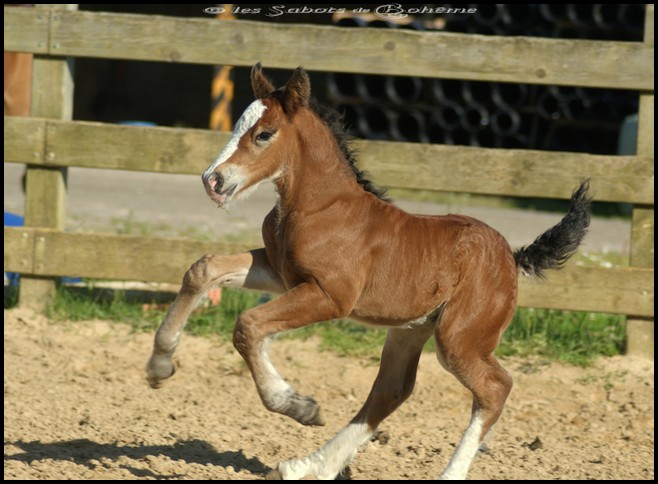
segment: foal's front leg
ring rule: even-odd
[[[318,406],[313,398],[301,396],[281,377],[272,364],[266,352],[265,343],[268,336],[284,331],[302,327],[317,322],[336,318],[343,315],[322,289],[315,282],[306,282],[295,287],[280,297],[265,304],[244,312],[239,317],[235,327],[233,339],[235,347],[245,360],[251,372],[259,394],[263,403],[268,410],[288,416],[305,425],[324,425]]]
[[[206,255],[193,264],[184,276],[182,287],[156,334],[152,356],[147,365],[147,378],[152,388],[160,388],[166,379],[172,376],[174,372],[173,356],[179,341],[183,329],[191,312],[195,307],[200,297],[210,288],[216,286],[254,289],[279,293],[284,291],[283,285],[268,263],[264,248],[230,256]]]

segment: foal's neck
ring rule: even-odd
[[[308,112],[296,124],[305,128],[298,130],[296,148],[291,150],[291,157],[287,161],[287,166],[282,177],[275,183],[280,198],[279,205],[285,212],[301,211],[307,213],[323,210],[338,201],[361,196],[366,193],[358,183],[355,176],[330,129],[312,113]]]

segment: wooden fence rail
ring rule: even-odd
[[[353,143],[359,155],[359,165],[372,174],[378,183],[390,187],[511,196],[569,199],[572,191],[585,175],[592,179],[596,200],[653,205],[654,194],[653,178],[654,166],[651,158],[524,150],[507,150],[430,144],[360,140]],[[69,166],[199,175],[230,138],[230,134],[197,129],[138,127],[99,123],[51,120],[31,118],[5,117],[5,161],[57,167]]]
[[[244,66],[251,66],[260,61],[270,68],[294,68],[301,64],[308,70],[465,79],[469,80],[572,85],[594,87],[653,90],[653,45],[634,42],[580,41],[540,38],[488,36],[369,28],[352,29],[324,26],[279,24],[250,21],[216,21],[212,19],[186,19],[156,16],[83,12],[45,12],[5,7],[5,50],[9,50],[61,56],[89,57]]]
[[[520,150],[489,149],[400,142],[357,141],[362,166],[384,186],[528,197],[565,198],[583,177],[591,177],[595,200],[633,203],[632,267],[607,269],[573,266],[552,274],[543,283],[520,282],[520,304],[524,306],[607,312],[629,315],[629,350],[653,355],[653,288],[654,176],[653,123],[654,82],[653,5],[648,5],[644,42],[587,41],[311,26],[242,21],[224,21],[75,11],[75,6],[41,5],[34,9],[4,7],[5,50],[35,53],[32,118],[5,118],[5,161],[28,164],[26,228],[5,228],[5,269],[26,274],[20,301],[42,298],[49,277],[64,274],[90,277],[179,282],[184,270],[204,252],[229,253],[246,248],[239,245],[95,234],[71,234],[61,231],[66,193],[64,181],[66,167],[74,166],[170,173],[200,173],[231,134],[189,129],[129,127],[69,120],[72,103],[71,57],[86,57],[249,66],[260,60],[269,68],[291,68],[302,64],[309,70],[627,89],[640,91],[638,154],[634,156],[612,156]]]
[[[182,239],[77,233],[70,233],[49,229],[5,227],[4,231],[5,251],[5,270],[43,276],[54,276],[65,274],[91,278],[180,283],[184,271],[204,253],[227,255],[253,248],[243,244],[193,241]],[[546,280],[536,281],[520,280],[519,306],[613,313],[647,317],[653,316],[653,299],[654,273],[653,269],[627,268],[597,268],[572,266],[558,272],[552,272]]]

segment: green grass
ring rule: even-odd
[[[540,310],[519,308],[501,341],[497,354],[504,356],[514,355],[525,356],[538,356],[553,360],[559,360],[582,366],[590,363],[595,358],[601,356],[610,356],[623,353],[625,345],[625,317],[619,315],[551,310]]]
[[[548,310],[539,310],[519,308],[502,339],[496,354],[503,356],[539,357],[551,361],[562,361],[577,365],[587,365],[597,357],[623,353],[625,341],[625,317],[605,314]],[[90,285],[85,288],[60,287],[54,302],[47,311],[47,316],[56,320],[70,320],[74,321],[94,319],[113,320],[130,324],[135,331],[153,332],[165,316],[167,309],[143,310],[143,303],[163,301],[149,300],[132,301],[127,292],[99,290]],[[357,356],[372,362],[378,361],[386,335],[386,330],[369,328],[347,321],[341,321],[318,324],[286,334],[284,338],[319,338],[321,349],[347,356]],[[261,299],[261,293],[223,289],[222,303],[216,307],[202,307],[195,311],[189,320],[186,331],[195,335],[217,335],[226,341],[230,341],[235,320],[242,311],[258,304]],[[5,308],[14,306],[17,300],[15,288],[5,292]],[[431,338],[426,347],[426,351],[434,351],[434,342]]]
[[[77,321],[93,319],[104,319],[126,323],[132,326],[135,331],[155,331],[166,314],[166,310],[145,308],[145,304],[162,305],[161,299],[143,300],[137,302],[130,300],[126,291],[114,290],[97,290],[91,285],[85,288],[63,286],[59,288],[54,303],[46,310],[46,315],[52,319]],[[217,334],[227,340],[231,337],[233,326],[238,315],[247,308],[255,306],[259,301],[260,293],[224,289],[222,303],[216,307],[204,307],[203,301],[190,317],[186,329],[190,334],[199,335]],[[173,301],[174,295],[170,295],[169,302]]]
[[[19,295],[17,286],[4,286],[4,309],[8,309],[13,307],[18,304],[18,297]]]
[[[378,362],[383,345],[386,338],[386,329],[367,327],[348,320],[337,320],[317,324],[285,334],[284,338],[294,338],[307,339],[311,337],[319,337],[321,350],[331,351],[343,356],[355,356]]]
[[[86,287],[71,287],[63,286],[59,287],[54,301],[46,310],[46,315],[50,318],[57,320],[63,320],[78,321],[96,319],[102,319],[129,323],[139,329],[142,324],[146,330],[151,327],[144,319],[144,315],[140,305],[127,301],[125,291],[107,291],[95,289],[92,283]],[[153,321],[153,327],[157,323]]]
[[[566,311],[518,308],[495,353],[501,356],[539,357],[551,361],[561,361],[580,366],[589,365],[596,357],[622,354],[625,346],[625,317],[617,315]],[[386,337],[386,330],[369,328],[347,321],[337,321],[313,326],[293,333],[293,337],[307,338],[313,334],[321,338],[321,348],[336,352],[341,355],[366,357],[377,361]],[[435,347],[432,337],[425,346],[425,351],[434,351]]]

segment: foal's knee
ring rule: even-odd
[[[257,341],[257,322],[255,318],[249,314],[249,311],[245,311],[239,315],[234,328],[233,335],[233,344],[237,351],[244,357],[249,352],[249,348]]]
[[[212,281],[212,277],[210,273],[210,268],[212,260],[216,257],[210,254],[207,254],[202,257],[193,264],[184,275],[182,289],[188,291],[197,293],[203,290],[206,285]]]

